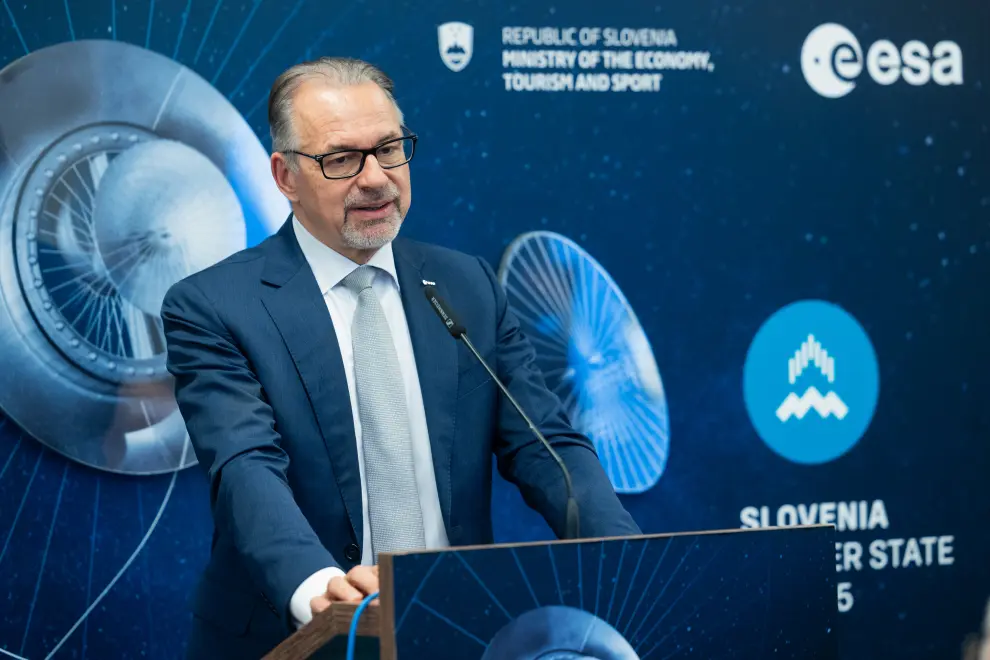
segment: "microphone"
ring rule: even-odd
[[[477,360],[482,364],[502,393],[525,422],[533,434],[544,446],[559,467],[564,479],[567,494],[565,539],[579,539],[579,513],[577,501],[574,497],[571,476],[565,464],[557,453],[480,354],[470,340],[464,327],[459,321],[450,306],[441,298],[433,285],[425,285],[424,293],[430,304],[449,332],[456,339],[461,340]]]

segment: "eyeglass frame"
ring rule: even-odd
[[[411,139],[412,143],[412,149],[408,160],[398,165],[384,166],[379,161],[379,166],[383,169],[394,169],[408,164],[413,158],[418,140],[418,135],[410,132],[408,134],[388,139],[369,149],[360,149],[356,148],[340,149],[322,154],[308,154],[300,151],[290,150],[282,153],[290,153],[306,157],[315,161],[319,164],[322,175],[328,180],[343,180],[357,176],[362,172],[369,155],[375,155],[376,151],[382,147],[397,141]],[[328,177],[323,165],[323,159],[341,153],[361,153],[361,159],[358,169],[352,174],[345,176]],[[403,131],[408,130],[402,126]]]

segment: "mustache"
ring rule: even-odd
[[[346,210],[357,207],[375,206],[392,201],[396,201],[399,196],[399,190],[393,183],[389,185],[370,190],[355,191],[347,196],[344,203]]]

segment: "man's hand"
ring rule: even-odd
[[[360,565],[355,567],[344,576],[335,577],[330,580],[325,594],[311,599],[310,604],[314,615],[324,611],[334,602],[359,602],[369,595],[379,590],[379,566],[366,566]],[[376,606],[380,603],[377,598],[369,605]]]

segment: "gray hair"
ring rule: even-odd
[[[988,602],[985,610],[982,628],[980,634],[975,633],[967,636],[963,643],[963,660],[985,660],[990,659],[990,602]]]
[[[350,86],[372,81],[382,89],[395,108],[401,125],[403,121],[403,115],[394,97],[394,83],[381,69],[365,61],[342,57],[323,57],[316,60],[296,64],[280,74],[273,84],[269,94],[268,113],[273,152],[289,152],[297,148],[297,136],[292,121],[294,95],[304,82],[322,77],[331,85]],[[297,163],[294,154],[286,154],[291,168]]]

